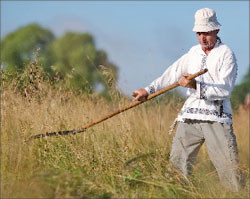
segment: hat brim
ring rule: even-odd
[[[193,28],[193,31],[196,32],[208,32],[220,29],[221,25],[219,24],[195,24]]]

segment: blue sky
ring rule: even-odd
[[[249,65],[249,1],[1,1],[1,36],[2,38],[7,34],[22,26],[32,23],[38,23],[43,27],[48,28],[58,37],[62,36],[65,31],[84,32],[88,32],[93,35],[97,48],[105,50],[108,54],[108,59],[119,67],[118,74],[119,78],[118,85],[124,93],[129,94],[138,88],[143,88],[163,73],[165,69],[197,43],[196,34],[192,32],[195,11],[201,8],[208,7],[214,9],[217,13],[218,20],[222,25],[219,35],[224,43],[228,45],[235,53],[237,58],[239,67],[238,76],[236,83],[240,83],[244,75],[247,73]]]

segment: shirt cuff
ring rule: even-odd
[[[153,86],[149,86],[144,88],[148,94],[148,95],[152,94],[156,92],[154,87]]]

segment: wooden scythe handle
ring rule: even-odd
[[[88,128],[93,126],[106,120],[118,114],[134,107],[145,102],[154,98],[162,94],[179,86],[181,85],[177,82],[153,94],[149,95],[145,101],[135,101],[124,107],[112,112],[113,113],[108,114],[105,116],[101,118],[83,126],[72,130],[68,130],[64,131],[53,132],[42,134],[35,135],[30,137],[27,141],[38,138],[41,138],[49,136],[64,135],[74,134],[79,133],[84,131]],[[207,72],[208,70],[206,69],[204,69],[194,74],[186,78],[190,80],[191,80]]]

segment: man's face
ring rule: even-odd
[[[219,31],[220,30],[213,30],[215,31],[205,32],[197,32],[196,34],[200,44],[201,44],[202,48],[202,49],[207,50],[211,50],[214,46],[216,43],[217,39],[217,35]]]

